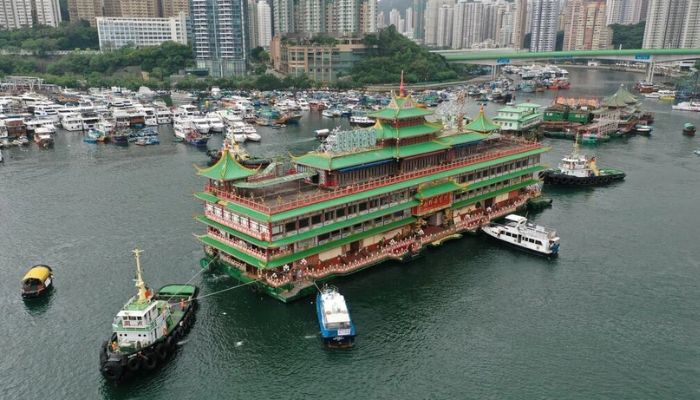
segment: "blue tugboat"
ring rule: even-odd
[[[322,337],[326,346],[334,348],[348,348],[353,346],[356,333],[355,327],[351,319],[344,297],[339,293],[336,287],[325,285],[317,295],[316,302],[316,310]]]

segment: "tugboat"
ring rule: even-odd
[[[684,126],[683,131],[683,135],[690,136],[695,136],[696,128],[692,123],[685,123]]]
[[[35,265],[26,273],[22,280],[21,294],[23,298],[31,298],[38,297],[49,291],[53,286],[53,277],[52,270],[49,266],[43,265]]]
[[[316,311],[319,324],[324,343],[329,347],[336,348],[348,348],[353,346],[356,333],[355,327],[350,317],[347,305],[343,296],[339,293],[337,288],[329,285],[325,285],[316,296]]]
[[[140,259],[141,250],[135,249],[136,271],[135,285],[139,293],[130,299],[118,313],[112,324],[113,332],[109,341],[104,342],[100,349],[100,371],[105,378],[112,381],[119,382],[155,369],[159,364],[163,364],[175,350],[177,341],[187,333],[194,322],[198,289],[195,285],[181,284],[168,285],[159,289],[154,295],[143,280]]]
[[[614,169],[599,169],[596,164],[596,158],[587,156],[578,152],[578,142],[576,141],[574,147],[574,151],[569,155],[563,158],[557,169],[549,169],[542,172],[541,175],[545,184],[562,185],[578,185],[582,186],[605,185],[625,178],[625,172]]]
[[[504,224],[492,223],[481,228],[483,232],[492,237],[515,247],[535,254],[553,257],[558,255],[559,247],[559,238],[556,231],[545,227],[528,222],[527,218],[515,214],[511,214],[505,217],[507,222]]]

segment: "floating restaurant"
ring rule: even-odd
[[[419,255],[426,246],[439,244],[468,231],[474,232],[492,220],[506,215],[525,205],[529,198],[539,196],[538,172],[544,169],[539,156],[549,148],[522,139],[499,134],[498,127],[485,116],[483,111],[461,131],[448,132],[440,125],[426,120],[431,111],[418,107],[415,101],[401,91],[401,96],[393,96],[388,107],[368,115],[377,120],[373,127],[331,134],[321,149],[291,159],[288,163],[274,163],[264,168],[253,169],[240,165],[232,151],[225,149],[219,161],[211,167],[198,170],[198,174],[207,179],[205,190],[194,195],[204,203],[204,213],[195,218],[206,226],[206,233],[197,237],[204,246],[203,267],[217,268],[243,282],[254,282],[258,290],[285,302],[313,293],[316,282],[354,273],[387,260],[407,261]]]

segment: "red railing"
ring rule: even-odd
[[[277,205],[271,206],[261,203],[265,200],[257,200],[240,196],[217,188],[208,184],[205,189],[219,197],[236,202],[255,210],[269,214],[273,214],[332,199],[392,184],[426,176],[456,168],[528,151],[542,147],[538,143],[524,143],[520,147],[513,149],[472,156],[467,158],[421,170],[409,172],[396,176],[383,178],[360,184],[352,185],[342,189],[318,193],[293,200],[286,200]]]
[[[230,220],[227,220],[209,211],[205,211],[205,215],[209,218],[213,220],[229,227],[257,238],[261,240],[270,240],[270,235],[266,233],[252,230],[240,224],[238,224]]]

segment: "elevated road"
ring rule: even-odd
[[[488,65],[493,67],[494,75],[499,66],[505,65],[538,61],[572,60],[577,59],[639,62],[647,64],[647,81],[652,81],[655,64],[660,63],[700,59],[700,49],[695,48],[691,49],[625,49],[569,51],[538,52],[518,51],[505,49],[467,50],[439,50],[431,51],[445,57],[449,62]]]

